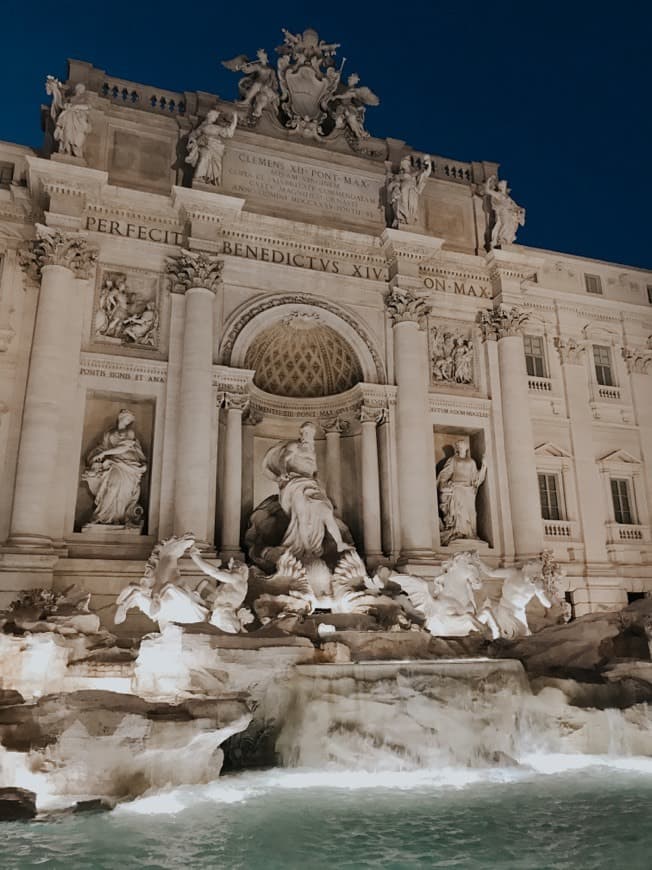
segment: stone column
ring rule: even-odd
[[[382,544],[380,488],[377,435],[376,426],[385,419],[386,409],[366,406],[361,406],[359,413],[361,424],[362,452],[361,472],[362,480],[362,503],[364,550],[367,563],[374,567],[382,557]]]
[[[243,556],[240,544],[241,538],[242,490],[242,427],[243,413],[247,408],[249,401],[247,393],[224,393],[222,401],[226,414],[225,448],[224,457],[222,489],[222,530],[220,558],[224,561],[233,558],[242,560]]]
[[[648,523],[652,524],[652,353],[652,349],[648,348],[623,348],[623,355],[630,378],[631,392],[635,415],[635,419],[638,426],[642,457],[644,465],[648,513]]]
[[[340,417],[334,417],[321,422],[321,426],[325,433],[326,443],[326,473],[328,494],[334,505],[337,515],[341,517],[343,505],[341,449],[340,437],[342,433],[348,429],[348,423]]]
[[[395,288],[386,299],[387,309],[393,324],[395,376],[397,387],[396,426],[397,448],[397,468],[401,541],[400,562],[433,561],[433,540],[436,528],[434,444],[429,409],[428,359],[425,326],[430,307],[428,302],[411,291]]]
[[[508,485],[516,559],[522,559],[537,555],[543,548],[543,531],[538,490],[532,428],[530,419],[528,387],[522,336],[522,329],[527,320],[527,315],[516,307],[500,308],[481,312],[480,324],[484,340],[498,341],[498,362]]]
[[[179,255],[168,258],[168,271],[173,277],[173,292],[185,294],[185,304],[175,469],[174,522],[174,533],[178,535],[190,532],[197,536],[198,544],[209,547],[213,536],[209,528],[210,506],[210,483],[209,476],[214,406],[212,380],[214,337],[214,297],[220,282],[223,263],[215,255],[196,251],[183,250]]]
[[[586,347],[584,343],[571,338],[562,338],[555,341],[560,357],[566,396],[567,411],[569,418],[572,450],[577,486],[579,517],[587,567],[590,572],[598,566],[603,570],[608,560],[606,545],[606,517],[604,513],[602,486],[593,443],[593,419],[590,405],[589,386],[585,361]]]
[[[88,278],[98,254],[82,237],[37,224],[37,239],[21,254],[21,265],[35,278],[40,278],[40,288],[30,360],[18,458],[10,538],[10,544],[31,547],[51,547],[50,509],[53,492],[60,437],[67,410],[62,397],[68,384],[77,381],[79,374],[79,354],[70,353],[71,342],[79,349],[81,345],[81,334],[70,334],[69,306],[77,304],[75,278]]]

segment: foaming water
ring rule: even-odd
[[[529,768],[457,769],[426,771],[381,772],[276,770],[225,776],[207,785],[177,788],[143,797],[102,816],[67,818],[30,825],[4,824],[2,870],[21,870],[41,864],[56,870],[113,870],[117,867],[156,870],[191,867],[195,870],[287,870],[291,868],[455,868],[459,870],[544,870],[609,870],[625,866],[630,870],[649,870],[652,845],[648,810],[652,796],[652,769],[637,769],[640,759],[628,759],[634,770],[623,769],[621,759],[580,756],[538,756]]]

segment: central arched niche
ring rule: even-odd
[[[335,395],[344,392],[364,380],[363,372],[357,355],[342,335],[323,320],[318,312],[302,310],[290,312],[259,332],[247,350],[244,361],[244,367],[255,371],[254,383],[258,388],[274,395],[292,398],[316,398]]]

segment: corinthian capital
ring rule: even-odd
[[[248,394],[243,392],[226,392],[226,391],[218,395],[218,405],[228,410],[233,409],[244,413],[248,410],[250,402],[250,398]]]
[[[507,337],[521,335],[529,317],[528,313],[515,306],[511,308],[498,308],[481,310],[478,315],[478,322],[484,340],[497,340]]]
[[[411,289],[403,290],[395,287],[385,299],[388,313],[394,325],[405,321],[418,323],[420,330],[425,327],[426,319],[431,310],[431,306],[427,299],[417,296]]]
[[[633,374],[646,374],[650,371],[652,363],[652,349],[622,347],[622,354],[625,361],[628,373]]]
[[[345,432],[349,429],[349,422],[341,417],[335,416],[333,417],[327,418],[320,420],[320,426],[325,433],[332,433],[341,434]]]
[[[567,364],[578,365],[583,364],[586,354],[586,344],[583,342],[571,337],[563,338],[558,337],[553,340],[559,354],[562,364]]]
[[[178,255],[167,258],[167,271],[173,278],[173,292],[184,293],[193,288],[201,288],[216,292],[221,280],[221,275],[223,267],[223,261],[219,259],[217,255],[205,252],[183,249]]]
[[[36,239],[27,243],[19,253],[19,264],[32,279],[39,281],[43,266],[52,265],[62,266],[70,269],[77,278],[88,278],[97,259],[97,249],[88,243],[86,239],[74,233],[63,232],[40,224],[36,224]]]
[[[359,409],[357,415],[361,423],[370,423],[379,424],[385,421],[388,413],[387,407],[363,405]]]

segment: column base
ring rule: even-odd
[[[49,536],[32,533],[18,533],[11,536],[2,547],[3,552],[29,552],[48,553],[53,552],[56,550],[53,539]]]
[[[431,577],[441,573],[440,568],[441,561],[432,550],[413,550],[409,551],[402,551],[396,564],[396,569],[401,573],[411,574],[412,573],[418,576],[426,576]]]
[[[368,570],[370,572],[382,565],[388,565],[389,561],[382,552],[372,552],[370,553],[365,553],[364,560]]]

